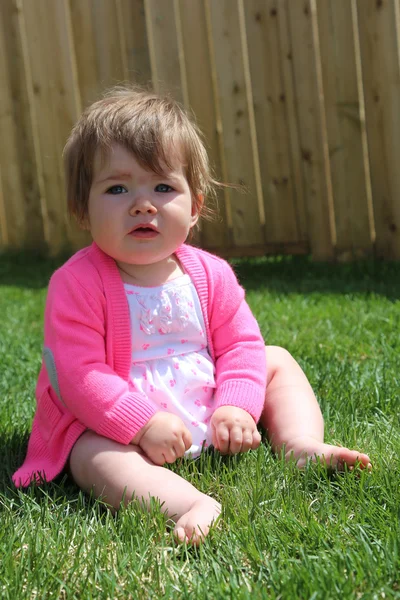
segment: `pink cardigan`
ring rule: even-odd
[[[16,486],[26,486],[32,481],[49,481],[61,472],[77,439],[87,428],[126,445],[156,412],[146,398],[133,391],[129,383],[131,356],[131,335],[129,310],[122,281],[114,260],[104,253],[94,244],[78,252],[53,274],[49,287],[44,320],[44,346],[43,361],[36,388],[37,406],[25,461],[12,477]],[[216,379],[215,408],[225,405],[238,406],[249,412],[257,423],[263,408],[266,383],[266,367],[264,343],[258,326],[244,298],[244,292],[227,262],[202,250],[184,244],[176,252],[178,259],[193,281],[199,296],[207,333],[208,349],[215,363]]]

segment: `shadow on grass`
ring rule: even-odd
[[[374,260],[359,261],[345,264],[335,263],[315,263],[307,256],[279,256],[273,257],[234,259],[232,263],[243,286],[248,290],[268,290],[280,293],[335,293],[339,294],[358,293],[372,293],[384,296],[392,300],[400,299],[400,262],[386,262]],[[35,289],[46,287],[53,272],[69,258],[70,254],[49,258],[34,253],[20,252],[0,255],[0,284]]]
[[[351,294],[356,293],[368,294],[372,293],[384,296],[391,300],[400,299],[400,262],[387,262],[372,260],[344,264],[336,263],[316,263],[306,256],[283,257],[267,257],[252,259],[242,259],[232,261],[237,275],[246,290],[267,290],[279,293],[299,293],[303,294],[319,292],[324,293]]]
[[[0,493],[6,495],[7,495],[7,488],[13,487],[11,476],[22,463],[26,454],[29,436],[28,432],[21,434],[21,432],[13,431],[5,435],[1,433],[0,438],[1,451],[0,474]]]
[[[64,469],[54,480],[37,485],[32,484],[24,488],[16,488],[12,480],[12,475],[23,462],[27,449],[29,437],[29,432],[21,433],[15,431],[5,436],[0,436],[0,442],[2,450],[2,460],[0,466],[0,498],[11,500],[18,505],[21,503],[21,493],[38,500],[45,495],[52,499],[57,499],[61,496],[67,500],[76,501],[80,491],[78,487]],[[234,480],[238,475],[237,470],[245,455],[223,456],[217,451],[211,449],[203,453],[197,460],[178,459],[173,465],[165,465],[165,468],[175,472],[188,479],[194,479],[198,484],[205,473],[213,473],[214,478],[217,474],[230,472],[230,479]],[[102,504],[99,500],[87,496],[87,505]],[[2,509],[2,504],[0,500],[0,513]]]
[[[67,500],[76,500],[79,490],[78,488],[67,474],[64,471],[51,482],[45,483],[40,486],[32,484],[25,488],[16,488],[12,480],[12,475],[22,463],[25,457],[29,438],[29,433],[14,432],[4,437],[0,438],[0,442],[2,450],[2,459],[0,467],[0,498],[6,499],[19,506],[22,502],[21,493],[37,499],[41,498],[45,495],[55,500],[61,496]],[[0,502],[0,512],[2,507],[4,508],[3,502]]]
[[[34,252],[30,253],[26,252],[13,252],[0,254],[0,285],[21,287],[23,288],[40,289],[47,286],[53,272],[69,258],[70,254],[64,254],[57,257],[49,258]]]

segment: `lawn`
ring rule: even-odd
[[[308,258],[276,258],[233,262],[267,342],[284,346],[297,358],[313,385],[326,420],[326,440],[365,450],[373,461],[373,471],[329,474],[321,465],[310,464],[302,471],[272,454],[266,440],[258,450],[241,457],[227,458],[206,454],[198,462],[182,462],[173,467],[204,491],[215,495],[223,504],[223,520],[199,549],[177,546],[173,541],[168,525],[156,502],[148,514],[137,502],[113,516],[99,503],[83,496],[65,476],[39,489],[16,492],[9,477],[23,459],[34,409],[34,388],[41,359],[42,317],[48,279],[58,262],[24,255],[0,257],[0,443],[0,597],[5,599],[46,598],[186,598],[239,599],[250,598],[295,599],[400,598],[399,522],[400,492],[399,361],[400,347],[400,264],[364,262],[353,265],[312,264]]]

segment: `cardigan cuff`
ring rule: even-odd
[[[251,382],[239,380],[240,381],[227,381],[217,388],[215,399],[214,410],[223,406],[233,406],[243,409],[251,415],[256,423],[259,421],[264,406],[265,398],[265,389]]]
[[[124,445],[128,445],[136,434],[154,415],[157,411],[152,405],[129,393],[124,400],[117,405],[117,410],[108,413],[103,421],[97,429],[97,433],[114,440]]]

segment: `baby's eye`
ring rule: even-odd
[[[121,185],[114,185],[109,188],[106,193],[114,195],[118,195],[120,194],[127,193],[127,191],[125,187]]]
[[[155,191],[163,193],[167,193],[173,191],[173,188],[167,184],[161,183],[163,184],[159,184],[155,187]]]

